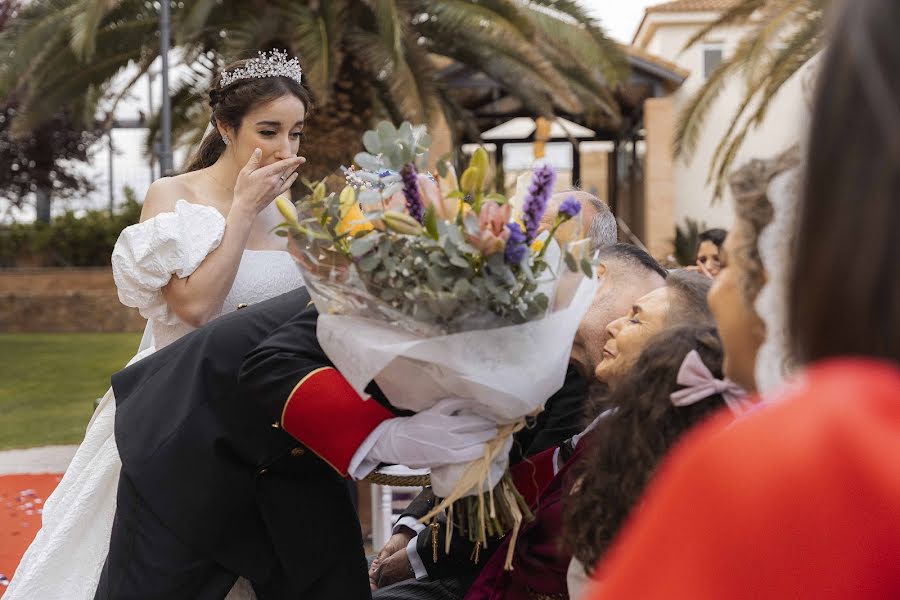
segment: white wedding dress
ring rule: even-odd
[[[116,495],[121,465],[114,436],[115,401],[111,388],[100,402],[88,426],[85,437],[59,485],[46,501],[42,515],[42,528],[23,557],[4,596],[5,600],[92,600],[107,553],[116,505]],[[124,230],[117,241],[112,258],[112,266],[120,300],[126,305],[138,308],[148,322],[141,348],[129,364],[176,340],[194,328],[179,320],[166,303],[161,292],[172,276],[188,277],[220,243],[225,229],[225,220],[216,209],[179,200],[174,212],[161,214]],[[235,280],[219,314],[233,311],[241,304],[252,304],[274,297],[303,285],[298,269],[287,252],[245,250]],[[254,597],[248,582],[241,579],[227,598],[234,600]]]

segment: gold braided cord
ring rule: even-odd
[[[364,480],[377,485],[400,487],[425,487],[431,484],[430,475],[426,474],[422,475],[392,475],[379,472],[375,470],[364,478]]]

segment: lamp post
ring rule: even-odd
[[[160,0],[160,42],[162,99],[161,108],[161,147],[159,156],[161,176],[170,176],[173,171],[173,164],[171,134],[171,108],[169,92],[169,73],[168,56],[170,45],[170,9],[169,0]]]

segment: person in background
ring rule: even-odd
[[[821,68],[805,164],[787,298],[791,351],[802,370],[777,401],[727,426],[718,418],[700,427],[680,444],[649,488],[640,508],[599,566],[587,597],[593,600],[613,598],[671,599],[742,598],[900,598],[900,493],[897,458],[900,454],[900,261],[897,233],[900,228],[900,43],[900,5],[892,0],[860,0],[832,4],[835,11]]]
[[[514,480],[522,493],[535,509],[535,520],[524,525],[512,551],[512,571],[505,570],[504,565],[511,540],[506,538],[494,552],[465,597],[469,600],[525,600],[536,597],[565,597],[571,553],[561,546],[562,501],[569,491],[566,481],[567,470],[591,442],[583,439],[586,433],[617,414],[607,401],[604,405],[608,408],[594,420],[587,430],[561,446],[549,449],[511,468]],[[665,287],[653,291],[637,300],[627,314],[609,325],[603,358],[595,370],[596,378],[608,386],[613,399],[619,398],[632,370],[657,333],[686,325],[712,327],[712,318],[706,302],[710,281],[702,275],[680,271],[669,274]]]
[[[577,460],[570,461],[567,478],[571,491],[563,497],[562,524],[565,547],[573,553],[567,584],[570,598],[577,599],[586,580],[584,565],[595,565],[606,550],[636,504],[659,462],[674,443],[692,427],[727,404],[738,416],[747,408],[744,389],[724,378],[722,343],[713,327],[688,325],[665,330],[650,340],[637,362],[613,393],[609,404],[611,412],[578,444],[585,447]]]
[[[715,278],[721,270],[725,262],[722,247],[725,240],[728,234],[726,230],[719,228],[713,228],[700,233],[698,237],[698,244],[695,262],[695,266],[688,267],[688,270],[698,271],[706,275],[711,278]]]
[[[618,239],[618,228],[615,216],[604,202],[592,194],[578,189],[572,189],[554,193],[548,202],[547,209],[542,217],[539,231],[548,231],[552,226],[558,213],[559,206],[569,197],[574,197],[582,207],[580,220],[572,220],[562,225],[557,232],[554,238],[563,241],[570,241],[586,237],[590,239],[590,251],[595,251],[605,246],[615,244]]]
[[[757,298],[767,281],[767,272],[760,255],[759,242],[761,233],[773,220],[773,208],[767,196],[768,185],[773,178],[796,165],[798,158],[793,152],[789,152],[772,161],[754,160],[734,173],[730,181],[734,199],[735,222],[722,247],[729,258],[727,265],[723,265],[710,290],[709,301],[725,350],[724,369],[727,376],[750,392],[756,392],[756,364],[759,351],[767,336],[766,326],[754,306]]]

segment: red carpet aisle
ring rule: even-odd
[[[23,554],[41,526],[41,512],[43,503],[61,480],[62,474],[20,474],[0,476],[0,597],[2,597],[11,578]]]

